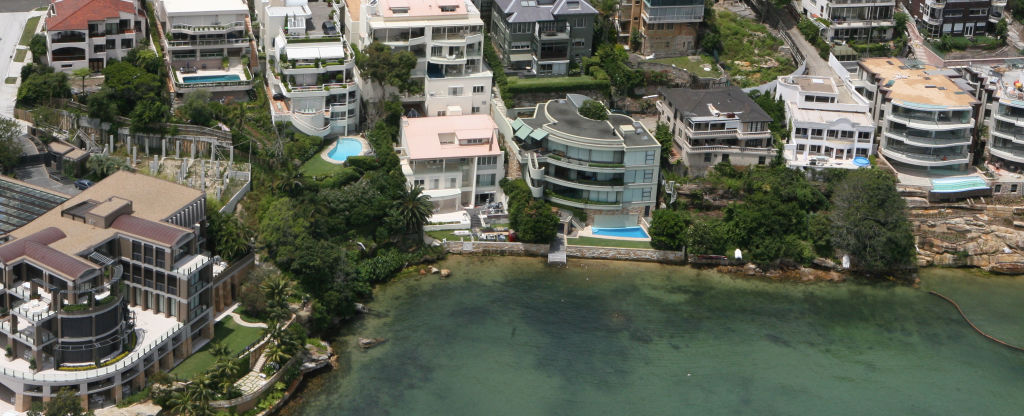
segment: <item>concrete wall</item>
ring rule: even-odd
[[[683,252],[667,251],[648,249],[641,249],[583,246],[575,246],[569,245],[565,254],[570,258],[637,261],[643,261],[676,264],[685,264],[685,256]],[[550,247],[545,244],[530,244],[514,242],[482,242],[478,241],[468,242],[447,242],[448,253],[456,254],[485,255],[546,256]]]

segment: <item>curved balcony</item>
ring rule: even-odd
[[[972,141],[971,137],[944,139],[936,138],[929,136],[919,136],[896,131],[887,131],[886,136],[899,140],[905,143],[920,147],[937,148],[955,146],[964,146],[969,145]]]
[[[622,207],[621,203],[605,203],[593,201],[582,202],[572,198],[565,197],[549,191],[545,191],[544,194],[548,200],[568,206],[585,209],[600,210],[620,210]]]
[[[925,4],[930,8],[935,9],[941,9],[945,7],[946,0],[925,0]]]
[[[467,59],[465,52],[447,55],[437,56],[431,56],[427,58],[430,63],[441,64],[454,64],[465,63]]]
[[[946,130],[965,129],[973,127],[973,119],[969,119],[966,121],[961,123],[947,122],[938,122],[934,120],[923,120],[890,113],[885,115],[886,119],[904,124],[908,127],[923,130],[933,131],[940,130]]]
[[[970,154],[956,155],[937,155],[916,153],[885,147],[884,147],[879,150],[886,158],[890,158],[897,161],[916,166],[929,167],[965,164],[969,163],[970,158]]]
[[[622,180],[598,181],[580,180],[582,179],[572,180],[555,176],[547,175],[543,179],[548,182],[570,188],[598,191],[621,191],[625,188]]]
[[[1001,147],[991,146],[989,149],[990,156],[994,156],[1010,161],[1018,163],[1024,163],[1024,151],[1009,149]]]
[[[998,129],[991,130],[991,135],[999,137],[1017,143],[1024,144],[1024,131],[1017,133],[1010,131],[1005,131]],[[1020,129],[1024,130],[1024,128]]]
[[[542,156],[547,163],[557,166],[573,169],[594,172],[617,173],[623,173],[626,167],[622,164],[609,163],[589,162],[570,158],[560,155],[552,153],[548,153]]]

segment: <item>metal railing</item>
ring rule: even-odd
[[[199,25],[177,24],[171,25],[171,30],[180,30],[203,31],[229,30],[231,29],[245,27],[245,21],[237,21],[232,23],[216,25]]]

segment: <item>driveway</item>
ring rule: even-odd
[[[788,11],[776,11],[773,13],[780,18],[782,26],[792,39],[798,49],[803,55],[806,61],[806,75],[833,77],[834,75],[826,60],[821,58],[817,49],[806,40],[797,27],[797,22]]]
[[[13,112],[17,91],[17,84],[7,84],[3,81],[8,77],[20,75],[20,70],[23,64],[14,62],[13,57],[25,24],[31,13],[26,12],[0,13],[0,115],[7,117],[13,117]],[[0,0],[1,9],[11,0]]]
[[[51,178],[48,171],[45,166],[41,165],[29,165],[16,168],[15,173],[15,177],[20,180],[34,185],[49,189],[69,195],[76,195],[81,192],[76,189],[70,181],[66,184]],[[39,151],[26,133],[19,137],[24,155],[36,155]]]

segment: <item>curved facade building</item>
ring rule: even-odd
[[[195,346],[212,337],[211,295],[213,260],[200,251],[206,195],[199,191],[151,177],[120,171],[10,233],[0,249],[0,343],[4,344],[6,360],[0,360],[0,399],[22,411],[66,388],[78,393],[86,407],[109,405],[145,385],[146,376],[170,368],[188,356]]]

